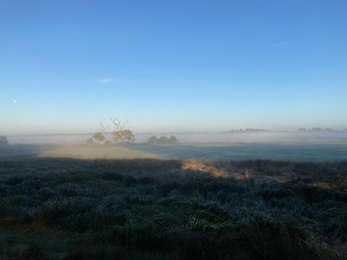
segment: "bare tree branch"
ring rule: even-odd
[[[99,129],[95,131],[97,132],[101,132],[100,133],[104,134],[106,129],[111,126],[109,124],[106,128],[103,123],[104,119],[97,122],[99,122]]]
[[[105,135],[104,137],[105,130],[110,126],[105,127],[103,123],[104,119],[97,122],[99,122],[99,129],[97,129],[95,134],[93,135],[93,139],[94,138],[98,141],[99,141],[102,146],[103,144],[104,139],[105,141]]]
[[[113,123],[115,127],[116,130],[113,133],[113,138],[116,143],[118,140],[122,140],[123,144],[125,140],[132,141],[136,140],[131,130],[130,129],[125,129],[125,125],[127,124],[128,120],[123,124],[116,118],[113,118],[113,120],[110,116],[110,119]]]

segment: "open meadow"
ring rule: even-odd
[[[239,144],[217,143],[212,144],[190,144],[167,146],[143,144],[133,144],[102,146],[72,145],[7,145],[0,148],[0,259],[347,259],[347,144]]]
[[[343,160],[347,160],[347,143],[341,142],[329,143],[325,142],[319,143],[236,143],[221,142],[217,143],[185,143],[173,145],[154,145],[146,143],[132,143],[104,145],[64,144],[16,144],[0,147],[0,157],[4,157],[24,155],[31,155],[39,157],[61,157],[85,159],[106,158],[112,159],[127,158],[146,158],[169,159],[188,159],[192,158],[196,159],[229,160],[235,161],[242,160],[258,159],[277,160],[306,161],[315,162]]]

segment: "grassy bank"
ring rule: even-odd
[[[114,160],[99,159],[89,160],[65,158],[48,158],[24,157],[20,159],[0,159],[0,259],[7,259],[291,259],[347,259],[347,161],[313,163],[263,160],[227,161],[199,160],[122,159]]]

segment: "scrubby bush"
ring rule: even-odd
[[[8,141],[6,136],[4,136],[0,135],[0,145],[3,145],[8,144]]]
[[[161,136],[158,141],[159,144],[166,144],[168,140],[169,139],[165,136]]]
[[[127,176],[122,180],[122,184],[128,187],[134,185],[136,185],[138,182],[139,181],[135,178],[131,176]]]
[[[148,143],[151,144],[157,144],[159,139],[155,136],[151,136],[148,140]]]
[[[65,197],[69,197],[84,196],[85,194],[85,189],[83,189],[80,185],[68,183],[61,186],[60,187],[58,191],[60,195],[64,196]]]
[[[22,176],[13,176],[9,177],[9,178],[5,180],[5,183],[12,186],[16,185],[24,181],[26,179]]]
[[[123,180],[124,176],[121,174],[116,172],[108,171],[104,171],[101,175],[101,179],[105,180],[109,180],[113,181],[120,182]]]
[[[93,145],[94,144],[93,139],[94,138],[89,138],[86,140],[86,144],[89,145]]]
[[[55,195],[54,189],[53,191],[50,187],[45,187],[38,190],[38,195],[41,196],[42,199],[47,200],[53,198]]]
[[[104,140],[105,140],[105,137],[103,133],[102,132],[98,132],[94,134],[93,134],[92,138],[93,138],[99,142],[100,142],[101,146],[102,145]]]
[[[168,143],[172,144],[176,144],[179,143],[179,142],[176,136],[172,136],[168,139]]]
[[[159,139],[155,136],[151,136],[148,140],[147,142],[150,144],[176,144],[180,142],[178,141],[177,137],[173,136],[172,136],[169,138],[168,138],[165,136],[161,136]]]

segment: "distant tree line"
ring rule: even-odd
[[[337,132],[339,131],[329,128],[324,128],[326,129],[318,127],[316,128],[309,129],[303,128],[299,128],[299,130],[297,131],[302,132]]]
[[[148,139],[148,143],[151,144],[178,144],[179,142],[175,135],[174,137],[173,135],[169,138],[165,137],[167,136],[162,136],[159,138],[155,137],[157,136],[152,136]]]
[[[8,141],[6,136],[4,136],[0,135],[0,145],[3,145],[8,144]]]
[[[234,129],[227,131],[221,132],[224,133],[247,133],[262,132],[270,132],[270,130],[264,129],[258,129],[248,128],[244,130],[243,129],[235,130]]]

